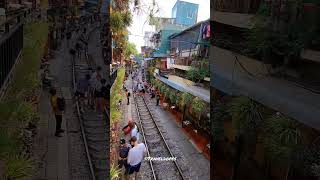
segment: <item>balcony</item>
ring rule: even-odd
[[[254,59],[239,55],[237,55],[238,59],[238,63],[235,63],[235,54],[228,50],[213,46],[211,50],[213,56],[211,58],[211,76],[214,77],[211,86],[230,95],[242,95],[247,96],[273,109],[275,109],[313,128],[320,129],[320,124],[319,120],[320,114],[320,94],[312,92],[303,87],[300,86],[293,82],[284,79],[273,77],[268,74],[268,70],[270,67]]]

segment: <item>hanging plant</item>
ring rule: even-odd
[[[176,94],[175,104],[178,105],[179,105],[179,104],[181,101],[181,93],[176,93],[175,96]]]
[[[176,103],[177,96],[175,91],[171,91],[169,95],[170,102],[173,104],[177,104]]]
[[[190,93],[184,92],[181,96],[181,101],[183,105],[187,105],[190,104],[193,98],[193,97]]]
[[[211,102],[213,103],[212,107],[213,106],[211,110],[213,115],[211,120],[212,120],[211,126],[212,132],[212,134],[214,142],[221,142],[224,138],[224,119],[228,116],[228,112],[227,112],[225,107],[223,103],[219,102]]]
[[[197,97],[193,99],[192,104],[192,111],[199,115],[200,116],[203,111],[205,107],[205,104],[203,100],[202,100],[198,97]]]
[[[166,89],[165,85],[160,85],[160,91],[163,95],[164,93],[165,95]]]
[[[172,91],[168,88],[167,87],[164,93],[166,99],[170,99],[169,98],[171,92]]]

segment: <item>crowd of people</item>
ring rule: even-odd
[[[107,82],[102,73],[102,69],[99,65],[92,74],[87,74],[83,77],[77,80],[77,84],[75,93],[75,97],[80,101],[81,112],[84,112],[86,108],[90,108],[97,112],[104,112],[108,109],[109,105],[109,100],[110,96],[109,89],[110,91],[110,86]],[[88,59],[88,46],[89,38],[87,34],[87,29],[79,27],[80,23],[79,21],[77,26],[71,26],[72,24],[74,25],[74,21],[71,21],[66,24],[71,25],[64,29],[61,30],[61,37],[66,36],[66,41],[68,49],[73,34],[76,38],[75,46],[70,48],[69,51],[73,62],[81,58],[82,54],[84,54],[85,58]],[[65,132],[61,127],[63,116],[64,107],[65,105],[64,98],[57,95],[57,89],[51,86],[50,94],[50,98],[51,106],[55,115],[56,123],[56,127],[55,136],[62,137],[61,133]],[[81,23],[86,23],[85,21]]]
[[[139,143],[140,139],[140,135],[139,126],[130,118],[127,125],[122,129],[126,138],[130,140],[127,144],[124,138],[120,139],[119,153],[118,168],[124,168],[124,173],[125,179],[129,179],[131,175],[134,176],[136,180],[140,170],[141,164],[147,151],[146,147],[143,143]],[[136,70],[131,72],[130,72],[133,84],[132,87],[132,91],[135,95],[140,96],[144,96],[149,93],[150,98],[156,98],[157,105],[159,105],[160,97],[156,92],[155,87],[140,79],[141,71]],[[126,93],[127,100],[127,104],[130,105],[130,92],[127,87],[123,84],[123,88]]]
[[[102,112],[107,109],[108,109],[109,104],[110,92],[109,94],[110,86],[104,77],[103,79],[102,71],[101,73],[102,69],[99,65],[95,71],[92,75],[86,74],[83,78],[78,81],[77,85],[77,89],[75,95],[80,98],[79,99],[82,108],[81,111],[83,112],[86,107],[93,109],[98,112]]]

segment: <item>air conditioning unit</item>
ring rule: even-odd
[[[5,8],[0,8],[0,16],[5,16],[6,15],[6,11]]]

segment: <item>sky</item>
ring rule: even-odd
[[[147,14],[143,12],[139,14],[133,13],[133,20],[132,25],[128,28],[129,32],[132,35],[129,35],[129,41],[135,44],[138,51],[139,52],[141,52],[141,48],[144,44],[144,38],[143,40],[144,32],[147,31],[154,31],[154,29],[152,26],[148,25],[147,19],[148,15]],[[210,0],[182,0],[184,1],[199,4],[198,15],[197,22],[202,21],[210,18]],[[157,5],[158,3],[159,8],[159,12],[156,17],[171,17],[171,10],[174,5],[175,5],[176,1],[177,0],[156,0]],[[141,5],[146,6],[152,3],[152,0],[141,0]]]

